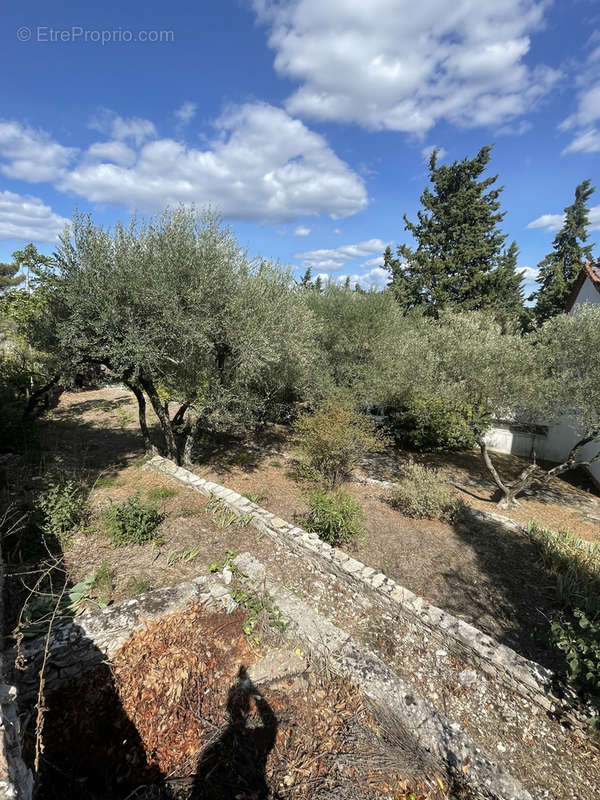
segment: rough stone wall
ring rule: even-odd
[[[263,566],[246,552],[236,558],[236,564],[251,584],[268,587],[289,625],[286,637],[310,653],[314,664],[322,664],[361,687],[375,705],[392,713],[416,749],[422,753],[424,762],[459,773],[461,764],[469,764],[468,776],[460,775],[478,797],[500,800],[532,800],[531,794],[502,766],[427,702],[420,697],[377,657],[345,632],[307,606],[303,601],[270,582]],[[129,635],[150,619],[156,619],[196,601],[214,610],[232,611],[237,605],[219,576],[208,576],[164,589],[154,590],[138,598],[61,623],[50,639],[49,663],[55,665],[47,674],[46,692],[50,693],[65,683],[74,681],[100,660],[110,657]],[[24,653],[29,667],[23,678],[23,697],[31,699],[37,689],[37,667],[44,645],[40,638],[29,643]]]
[[[6,673],[12,661],[0,646],[0,800],[31,800],[33,791],[33,777],[31,772],[26,766],[22,758],[21,747],[20,729],[17,711],[17,691],[15,686],[6,682]],[[4,617],[3,610],[4,570],[3,564],[0,557],[0,630],[2,630]]]
[[[569,717],[576,726],[585,725],[585,721],[576,711],[575,695],[567,692],[559,697],[553,692],[556,681],[554,673],[542,666],[521,656],[510,648],[499,643],[473,626],[432,605],[383,574],[351,557],[343,551],[320,540],[317,534],[308,532],[283,520],[234,491],[218,484],[204,479],[160,456],[154,456],[144,467],[162,473],[203,494],[216,496],[238,513],[251,514],[251,524],[316,563],[337,574],[342,580],[355,582],[375,596],[383,607],[393,607],[409,627],[424,629],[444,648],[450,642],[454,652],[461,653],[478,668],[511,690],[549,712],[560,711]],[[475,517],[485,517],[484,512],[472,511]],[[497,515],[493,515],[496,522],[503,520]]]

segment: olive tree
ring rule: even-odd
[[[447,313],[437,322],[426,323],[412,339],[412,349],[421,353],[423,367],[414,362],[412,391],[452,397],[481,409],[478,444],[486,468],[501,493],[500,506],[518,505],[517,496],[528,488],[545,485],[554,477],[567,471],[600,460],[600,366],[595,356],[600,347],[600,308],[588,306],[571,315],[561,315],[548,320],[539,330],[523,336],[517,330],[504,332],[491,317],[483,313]],[[552,423],[567,417],[578,436],[562,463],[545,470],[535,461],[527,466],[515,480],[508,481],[500,475],[486,441],[486,434],[495,419],[503,418],[526,424]]]
[[[147,446],[150,442],[145,406],[149,402],[159,422],[168,456],[177,461],[190,456],[194,439],[210,426],[224,426],[236,421],[249,424],[306,392],[312,378],[312,317],[290,275],[268,262],[252,262],[238,245],[232,233],[213,212],[178,207],[146,222],[136,220],[107,229],[94,224],[90,216],[76,214],[61,238],[53,269],[46,270],[40,279],[48,293],[58,352],[75,369],[100,364],[113,379],[124,382],[137,397],[140,427]]]

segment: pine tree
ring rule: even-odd
[[[585,261],[592,259],[592,244],[585,245],[587,238],[587,228],[589,224],[589,210],[586,204],[594,191],[590,180],[586,179],[576,187],[574,203],[564,209],[565,215],[563,226],[554,239],[552,251],[538,264],[539,272],[537,282],[540,288],[529,298],[536,301],[535,310],[536,319],[540,323],[553,316],[565,311],[568,299],[576,279]]]
[[[322,280],[321,275],[317,275],[317,277],[315,280],[313,285],[315,290],[319,293],[321,293],[322,289]]]
[[[12,263],[0,263],[0,293],[2,293],[8,289],[18,285],[24,280],[24,276],[17,274],[19,270],[19,263],[15,261]]]
[[[346,290],[350,290],[350,275],[346,276],[344,284],[344,289]]]
[[[491,146],[484,146],[475,157],[448,165],[437,165],[437,150],[432,153],[429,166],[432,189],[426,188],[420,199],[424,209],[418,212],[418,221],[412,224],[404,214],[405,227],[415,238],[418,246],[414,250],[406,245],[398,246],[396,259],[388,248],[384,254],[384,264],[391,273],[390,287],[405,310],[418,306],[424,307],[427,313],[436,316],[442,309],[457,306],[464,310],[472,310],[508,304],[517,308],[522,300],[519,281],[512,279],[509,266],[510,259],[516,256],[516,245],[504,250],[505,236],[498,227],[505,214],[500,211],[499,197],[503,187],[492,188],[498,176],[479,179],[490,160]],[[495,275],[499,267],[504,273]]]
[[[308,266],[304,274],[299,283],[300,286],[304,288],[310,288],[312,285],[311,279],[312,275],[312,270],[310,266]]]

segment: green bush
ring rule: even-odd
[[[328,400],[313,414],[304,413],[298,419],[294,427],[294,442],[300,454],[300,470],[305,476],[320,480],[327,486],[334,487],[349,477],[352,470],[368,452],[382,451],[388,443],[384,435],[375,430],[372,422],[362,414],[334,400]]]
[[[530,523],[527,530],[531,541],[536,545],[545,568],[554,581],[556,598],[562,609],[553,615],[550,636],[552,642],[564,655],[567,680],[584,696],[591,697],[600,714],[600,545],[593,543],[584,542],[565,531],[553,532]]]
[[[321,539],[334,546],[342,545],[364,535],[364,524],[366,516],[361,503],[344,490],[339,490],[334,494],[329,494],[322,489],[315,489],[307,492],[304,496],[309,508],[309,513],[298,518],[308,531],[317,533]]]
[[[487,409],[435,396],[429,398],[415,397],[403,406],[388,413],[388,429],[400,447],[411,450],[427,452],[436,452],[466,450],[473,447],[481,434],[487,427],[489,420]]]
[[[567,667],[567,679],[575,688],[584,693],[588,693],[596,698],[600,698],[600,620],[590,620],[582,609],[575,609],[573,613],[574,621],[569,621],[562,615],[554,619],[551,629],[552,638],[555,644],[565,655]]]
[[[447,521],[451,521],[457,516],[463,505],[453,492],[443,474],[440,470],[424,466],[411,461],[405,468],[403,477],[398,481],[398,485],[391,490],[388,498],[391,505],[407,516],[414,518],[438,519]]]
[[[49,536],[54,538],[64,545],[68,543],[77,528],[85,521],[88,511],[87,500],[79,487],[74,482],[70,481],[63,484],[51,484],[45,492],[38,498],[37,505],[43,515],[42,530]]]
[[[153,505],[143,504],[140,500],[139,495],[135,494],[119,504],[113,504],[102,513],[107,533],[114,546],[118,547],[130,544],[142,544],[159,539],[158,528],[162,521],[162,516]]]

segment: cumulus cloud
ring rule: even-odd
[[[253,0],[258,20],[269,28],[269,45],[275,52],[274,66],[279,74],[299,82],[299,88],[287,99],[288,112],[304,117],[356,123],[370,129],[386,129],[423,134],[441,120],[463,126],[498,126],[529,112],[560,78],[559,72],[544,65],[529,66],[525,61],[530,49],[530,35],[542,25],[546,3],[541,0],[504,0],[503,4],[475,0],[456,0],[450,7],[445,0],[429,0],[416,4],[410,0],[328,0]]]
[[[305,226],[298,226],[294,231],[294,236],[299,237],[304,237],[308,236],[311,232],[311,229]]]
[[[129,118],[122,117],[115,112],[108,109],[101,109],[97,115],[89,122],[88,127],[117,140],[131,140],[138,146],[143,142],[149,139],[156,137],[157,133],[155,126],[152,122],[146,119],[133,117]]]
[[[51,243],[57,240],[57,235],[67,222],[67,220],[54,212],[37,197],[24,196],[8,191],[1,191],[0,196],[0,240],[25,240]]]
[[[314,250],[296,254],[294,258],[301,261],[302,265],[306,267],[310,266],[315,269],[334,271],[341,269],[346,263],[375,254],[379,254],[378,263],[382,262],[381,255],[389,243],[377,238],[354,244],[342,245],[336,248]]]
[[[368,203],[364,180],[334,153],[324,138],[281,109],[264,103],[251,103],[232,108],[215,122],[216,138],[203,150],[169,138],[154,138],[155,128],[149,121],[122,118],[105,111],[99,126],[111,139],[95,143],[72,164],[75,152],[52,141],[47,134],[30,134],[17,123],[7,123],[0,127],[0,168],[5,174],[34,182],[51,181],[58,190],[74,193],[92,202],[116,204],[141,211],[154,212],[169,204],[185,203],[214,204],[228,217],[268,222],[286,222],[302,216],[325,213],[336,219],[352,215],[363,209]]]
[[[380,267],[375,268],[363,273],[354,273],[349,275],[351,288],[358,283],[362,288],[367,289],[374,288],[378,290],[384,289],[387,285],[391,276],[388,271]],[[335,280],[340,284],[344,284],[348,276],[342,275]]]
[[[65,147],[53,141],[46,133],[13,121],[0,121],[0,171],[8,177],[33,182],[53,181],[63,172],[74,158],[77,152],[74,148]]]
[[[577,80],[578,89],[576,110],[566,118],[559,126],[560,130],[572,133],[573,139],[563,150],[563,155],[573,153],[591,153],[600,152],[600,60],[598,56],[598,48],[589,52],[586,63],[580,68]],[[590,39],[588,44],[592,44],[600,39],[596,32]]]
[[[197,110],[197,104],[191,101],[187,101],[182,104],[182,106],[175,111],[175,115],[181,125],[187,125],[193,118],[196,114]]]
[[[562,226],[565,216],[564,214],[544,214],[532,221],[527,226],[528,229],[542,228],[552,232],[558,231]],[[590,207],[589,212],[589,230],[600,230],[600,205]]]

